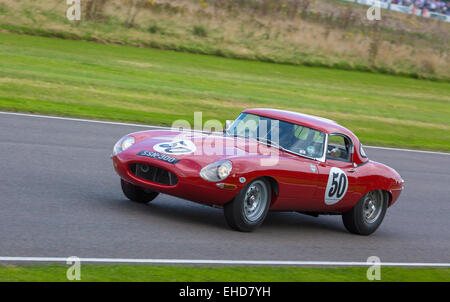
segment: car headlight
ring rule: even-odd
[[[200,171],[200,175],[203,179],[208,181],[215,182],[223,180],[227,177],[228,177],[232,170],[232,164],[230,161],[226,160],[220,160],[222,161],[215,162],[206,166]]]
[[[113,149],[113,153],[112,155],[114,156],[123,151],[127,149],[132,146],[135,142],[135,138],[130,136],[128,136],[119,140],[115,145]]]

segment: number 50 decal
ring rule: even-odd
[[[345,173],[340,168],[333,167],[330,171],[328,179],[327,186],[325,192],[325,204],[332,205],[340,201],[345,195],[347,191],[348,187],[348,179]]]

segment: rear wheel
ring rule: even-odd
[[[353,209],[347,212],[342,215],[344,225],[349,232],[361,235],[371,235],[379,227],[385,215],[387,209],[388,201],[383,191],[379,190],[374,190],[364,195],[353,208]]]
[[[136,186],[121,179],[121,184],[122,190],[125,196],[132,201],[139,203],[143,203],[145,204],[150,202],[154,199],[159,195],[159,193]]]
[[[232,229],[244,232],[248,232],[252,231],[262,224],[267,214],[270,205],[271,197],[271,188],[269,183],[264,179],[260,178],[253,181],[243,188],[235,198],[229,203],[224,206],[224,212],[227,223]]]

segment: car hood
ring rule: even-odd
[[[219,135],[196,133],[187,133],[172,131],[163,132],[159,131],[156,132],[148,131],[145,133],[139,133],[135,135],[136,143],[125,152],[129,153],[132,152],[136,154],[143,151],[159,152],[181,160],[188,160],[195,161],[202,166],[223,159],[231,159],[239,157],[257,157],[272,156],[282,151],[275,147],[271,147],[252,139],[246,139],[235,137],[227,137]]]

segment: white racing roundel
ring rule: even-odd
[[[348,187],[348,179],[346,174],[340,169],[335,167],[331,167],[329,175],[327,185],[325,192],[325,204],[330,205],[336,204],[338,202],[344,197],[347,191]]]
[[[180,139],[182,140],[178,140],[156,144],[153,148],[156,151],[161,153],[177,155],[178,154],[188,154],[192,153],[196,151],[196,146],[192,141],[184,139]]]

